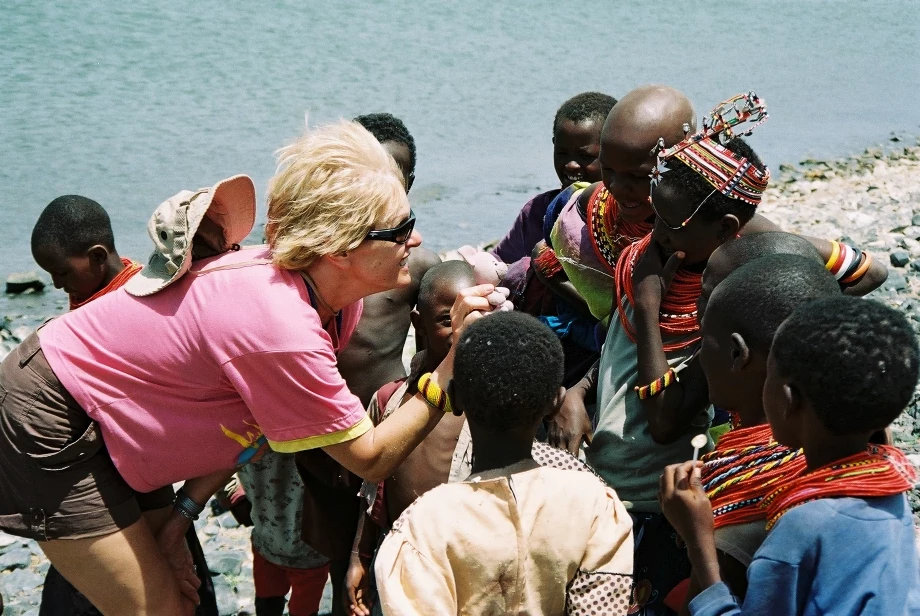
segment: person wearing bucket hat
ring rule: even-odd
[[[347,342],[361,313],[361,297],[409,284],[408,255],[420,243],[398,166],[372,135],[358,124],[344,121],[312,130],[279,152],[279,168],[269,184],[267,245],[233,250],[251,228],[254,197],[248,178],[233,177],[205,190],[175,197],[159,208],[150,226],[157,252],[129,292],[116,291],[46,324],[0,364],[0,530],[36,539],[54,566],[105,614],[190,614],[194,609],[196,579],[182,537],[210,497],[238,467],[257,458],[268,448],[284,453],[320,448],[350,471],[373,483],[385,479],[451,408],[443,392],[452,373],[452,354],[425,380],[427,385],[381,425],[374,428],[358,398],[349,391],[336,367],[336,350]],[[462,290],[450,313],[456,330],[492,310],[490,284]],[[141,514],[136,497],[185,480],[172,506]]]

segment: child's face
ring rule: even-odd
[[[731,333],[723,328],[717,314],[711,313],[708,318],[703,318],[701,325],[701,332],[700,363],[707,381],[710,400],[716,407],[732,410],[737,408],[734,398],[734,394],[732,366],[732,344]]]
[[[387,141],[382,143],[385,150],[393,157],[404,176],[404,183],[407,194],[414,180],[414,171],[411,166],[411,153],[407,145],[403,143],[394,141]]]
[[[601,142],[599,158],[603,183],[617,201],[619,215],[623,220],[633,223],[641,222],[653,215],[649,202],[650,175],[656,161],[655,157],[649,155],[649,148],[637,148],[629,146],[613,136],[609,138],[606,131]]]
[[[701,286],[701,293],[697,301],[697,317],[699,322],[702,323],[709,298],[717,285],[727,277],[733,270],[732,265],[727,258],[723,257],[724,251],[716,249],[707,261],[705,269],[702,275]]]
[[[656,217],[653,229],[653,238],[662,249],[662,257],[666,259],[672,254],[679,251],[685,254],[682,266],[688,266],[706,262],[715,249],[725,242],[730,231],[726,229],[722,219],[707,221],[703,219],[698,208],[700,203],[689,201],[666,181],[662,181],[653,191],[652,202]]]
[[[51,275],[53,285],[58,289],[62,289],[77,302],[86,300],[99,290],[105,278],[106,270],[106,259],[92,249],[83,255],[67,256],[59,249],[55,247],[40,247],[33,251],[33,258],[40,267]]]
[[[447,355],[452,345],[452,328],[450,312],[458,294],[461,289],[473,285],[473,281],[469,280],[462,284],[454,282],[448,282],[437,285],[430,306],[426,306],[421,312],[420,316],[425,338],[425,348],[430,362],[439,364]]]
[[[571,120],[562,120],[555,130],[553,139],[554,149],[554,166],[563,189],[575,182],[582,181],[594,183],[601,179],[600,164],[598,160],[602,123],[596,120],[589,120],[576,123]]]
[[[792,399],[788,382],[780,372],[771,349],[767,362],[767,371],[762,396],[763,409],[770,425],[775,439],[781,444],[794,449],[798,449],[802,446],[796,425],[789,418],[792,403]]]

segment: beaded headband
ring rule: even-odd
[[[747,136],[758,126],[768,119],[765,103],[752,91],[731,98],[717,105],[702,121],[703,129],[669,148],[665,148],[664,139],[660,138],[651,155],[657,155],[657,165],[650,175],[652,188],[657,186],[663,173],[668,172],[667,159],[676,158],[704,177],[710,185],[726,196],[756,205],[760,203],[761,197],[768,184],[770,176],[769,168],[762,171],[745,158],[737,155],[723,146],[736,136],[732,128],[747,122],[754,122],[741,133]],[[689,126],[685,124],[685,132],[689,132]]]

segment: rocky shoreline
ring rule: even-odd
[[[849,239],[889,265],[889,280],[871,296],[904,311],[920,335],[920,143],[906,144],[895,136],[887,148],[868,148],[863,154],[832,161],[808,159],[794,165],[780,165],[759,211],[782,227],[794,232],[830,239]],[[221,615],[253,614],[252,563],[247,529],[239,526],[228,513],[216,515],[210,510],[196,524],[212,572]],[[34,542],[0,533],[0,591],[7,604],[1,616],[36,616],[47,562]],[[2,303],[5,314],[0,320],[0,360],[45,318],[66,309],[66,302],[60,294],[30,293]],[[894,439],[920,466],[920,386],[910,406],[893,426]],[[916,526],[920,527],[920,490],[910,494]],[[327,595],[320,613],[326,613],[331,603]]]

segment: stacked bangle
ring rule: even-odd
[[[661,377],[647,385],[643,386],[635,386],[634,389],[640,400],[642,400],[653,397],[677,381],[676,373],[673,368],[669,368],[669,370]]]
[[[173,505],[174,509],[180,513],[184,517],[192,521],[196,521],[204,509],[204,506],[199,505],[196,503],[181,489],[177,491],[175,500]]]
[[[857,260],[857,266],[854,271],[840,280],[840,284],[852,284],[857,282],[866,274],[872,263],[872,258],[870,254],[864,251],[861,253],[861,265],[859,264],[859,260]]]
[[[453,411],[450,401],[446,393],[431,378],[431,373],[426,373],[419,378],[418,385],[418,391],[427,402],[432,406],[446,413],[452,413]]]
[[[831,241],[832,249],[830,257],[825,265],[826,269],[832,273],[842,286],[857,282],[865,275],[872,263],[872,257],[865,252],[841,242]]]

